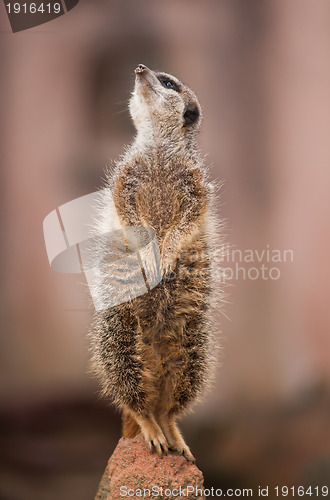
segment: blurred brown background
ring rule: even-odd
[[[0,7],[1,119],[1,256],[0,441],[0,500],[92,500],[107,460],[120,436],[120,419],[111,406],[97,397],[98,385],[87,373],[88,345],[85,337],[91,318],[84,276],[57,274],[50,269],[43,241],[42,219],[57,206],[100,187],[104,164],[119,155],[135,134],[126,107],[134,80],[133,70],[139,62],[175,74],[195,90],[204,108],[204,120],[200,143],[211,167],[212,178],[224,181],[218,209],[220,218],[227,219],[227,239],[236,250],[292,249],[294,262],[263,263],[279,269],[280,279],[231,279],[225,315],[215,318],[222,331],[222,363],[214,386],[205,399],[181,425],[209,487],[255,488],[259,485],[330,485],[330,335],[329,292],[330,219],[329,198],[330,176],[330,3],[326,0],[248,0],[167,1],[81,0],[73,10],[57,20],[13,35],[2,3]],[[260,267],[261,263],[242,263],[245,268]]]

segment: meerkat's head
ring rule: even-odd
[[[174,76],[161,72],[153,71],[140,63],[135,70],[136,75],[135,86],[130,102],[129,108],[134,123],[140,136],[146,140],[151,140],[159,137],[163,139],[167,137],[173,140],[185,140],[194,136],[199,127],[201,120],[201,109],[197,98],[190,88],[182,83]]]

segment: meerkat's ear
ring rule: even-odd
[[[197,105],[193,104],[189,104],[186,108],[183,115],[184,121],[184,126],[188,126],[196,122],[198,119],[200,115],[199,109],[198,109]]]

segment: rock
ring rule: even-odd
[[[172,452],[162,458],[158,457],[157,453],[151,454],[143,438],[140,434],[133,439],[121,438],[114,452],[109,461],[101,481],[95,500],[117,500],[125,498],[143,498],[160,499],[185,498],[193,500],[203,500],[203,476],[200,470],[193,464],[188,462],[184,457]]]

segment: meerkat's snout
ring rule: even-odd
[[[136,74],[141,73],[142,73],[146,70],[148,69],[145,65],[141,64],[139,64],[135,70],[135,72]]]
[[[143,64],[139,64],[135,70],[136,77],[135,84],[135,90],[142,90],[142,93],[148,92],[155,89],[158,85],[159,81],[153,71]]]

